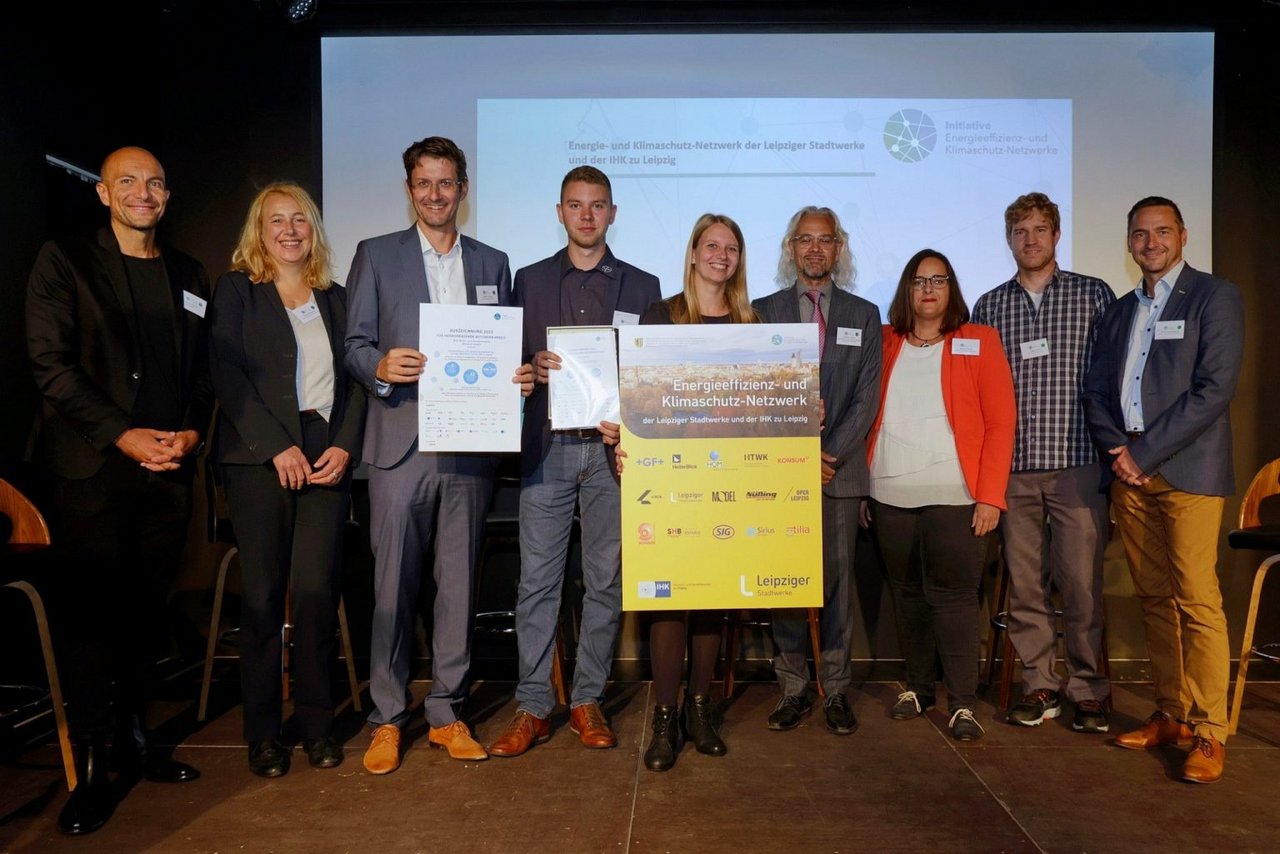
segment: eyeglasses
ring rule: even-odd
[[[462,182],[452,179],[443,179],[433,182],[427,179],[419,179],[411,183],[414,190],[424,192],[434,187],[445,194],[457,188]]]
[[[802,234],[791,237],[791,241],[802,247],[807,248],[816,243],[823,249],[830,248],[839,242],[837,237],[827,234],[822,235]]]
[[[941,290],[949,283],[950,275],[935,275],[930,277],[916,276],[911,281],[912,288],[920,291],[927,290]]]

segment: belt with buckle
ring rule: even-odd
[[[1131,440],[1136,439],[1144,435],[1144,431],[1129,431],[1126,433],[1126,437]]]
[[[554,431],[554,435],[570,437],[585,441],[601,437],[601,434],[598,428],[569,428],[571,429],[558,430]]]

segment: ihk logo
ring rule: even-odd
[[[728,525],[717,525],[713,531],[713,535],[718,539],[729,539],[733,537],[735,532],[733,527]]]
[[[736,502],[736,491],[712,491],[711,494],[713,503],[729,503]]]
[[[654,590],[655,598],[671,598],[672,594],[672,585],[670,581],[656,581]]]

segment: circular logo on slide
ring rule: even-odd
[[[930,154],[936,144],[937,130],[933,120],[923,111],[912,108],[907,108],[894,113],[886,122],[883,134],[885,147],[893,157],[903,162],[911,163],[921,161]]]
[[[482,367],[482,372],[486,378],[493,378],[497,372],[497,365],[491,362],[485,362]]]
[[[450,361],[445,364],[444,369],[445,374],[450,377],[456,377],[460,371],[460,367],[458,363],[453,361]]]
[[[474,385],[479,380],[479,373],[473,369],[469,369],[464,372],[463,377],[465,383],[469,385]]]

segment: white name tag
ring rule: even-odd
[[[1157,321],[1154,338],[1157,340],[1180,340],[1184,338],[1185,328],[1185,320],[1176,320],[1172,321]]]
[[[476,287],[477,301],[478,305],[494,305],[498,304],[498,287],[491,285],[486,286],[482,285]]]
[[[318,306],[315,302],[309,302],[290,311],[300,323],[306,324],[311,322],[320,316],[320,312]]]
[[[613,317],[613,321],[612,325],[616,326],[629,325],[638,325],[640,320],[640,315],[636,313],[632,313],[619,310],[615,310]]]
[[[980,339],[953,338],[951,343],[952,347],[951,352],[955,355],[969,355],[976,356],[980,355]]]
[[[837,344],[840,345],[861,347],[862,343],[862,334],[863,330],[860,328],[854,328],[838,327],[837,332]]]
[[[185,310],[194,314],[199,317],[204,318],[206,313],[207,301],[187,291],[183,290],[183,306]]]
[[[1049,355],[1049,347],[1047,338],[1042,338],[1031,341],[1021,343],[1020,347],[1023,360],[1038,358]]]

